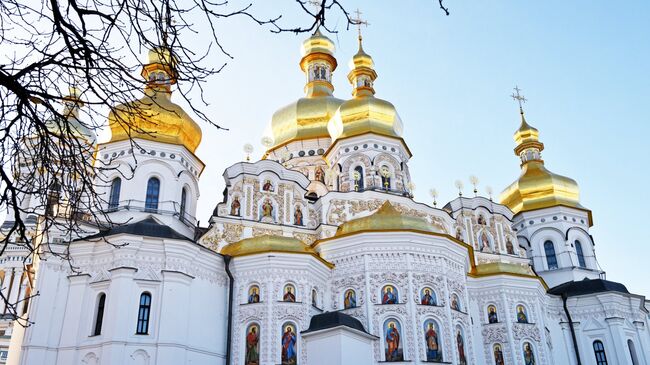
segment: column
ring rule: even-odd
[[[623,330],[625,319],[623,318],[611,317],[613,318],[606,318],[613,341],[613,346],[616,354],[611,354],[607,353],[608,361],[610,357],[617,359],[616,363],[620,365],[631,364],[631,360],[629,358],[629,352],[626,341],[626,337]],[[607,351],[607,346],[605,343],[605,348]]]

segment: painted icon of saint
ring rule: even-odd
[[[439,344],[438,333],[435,326],[433,321],[430,320],[426,322],[425,329],[426,351],[427,361],[442,361],[442,352],[440,351]]]
[[[258,289],[256,286],[252,286],[249,292],[248,301],[248,303],[259,303],[260,299],[259,292],[258,294]]]
[[[386,361],[392,362],[393,361],[403,361],[403,354],[400,348],[400,333],[395,321],[389,322],[385,332],[386,352]]]
[[[350,289],[349,289],[345,292],[344,301],[344,309],[347,309],[356,308],[357,305],[356,300],[356,294],[354,290]]]
[[[266,180],[262,187],[263,191],[273,191],[273,186],[270,180]]]
[[[270,200],[266,199],[262,205],[262,216],[265,217],[272,218],[273,216],[273,205]]]
[[[285,330],[282,336],[282,348],[281,355],[282,365],[294,365],[297,363],[296,342],[297,341],[295,332],[292,325],[286,325]]]
[[[259,365],[259,342],[258,325],[251,325],[248,332],[246,336],[246,344],[245,365]]]
[[[451,307],[451,308],[457,311],[459,311],[461,310],[457,296],[454,294],[453,296],[452,294]]]
[[[490,324],[494,323],[498,323],[498,318],[497,314],[496,307],[492,305],[488,306],[488,320]]]
[[[432,295],[432,291],[428,288],[424,288],[422,293],[421,294],[421,304],[424,305],[429,305],[433,306],[436,305],[436,301],[434,295]]]
[[[507,253],[512,255],[515,254],[514,249],[514,247],[509,238],[506,243],[506,247]]]
[[[231,204],[231,210],[230,214],[234,216],[240,216],[240,211],[241,205],[238,197],[234,197],[234,198]]]
[[[295,208],[294,217],[294,224],[299,226],[303,226],[303,216],[302,211],[300,206],[296,206]]]
[[[495,365],[504,365],[504,360],[503,353],[501,348],[498,344],[494,346],[494,350],[493,352],[495,361]]]
[[[460,330],[457,330],[456,338],[458,355],[460,365],[467,365],[467,361],[464,348],[464,340]]]
[[[527,365],[534,365],[536,364],[534,354],[531,347],[530,343],[525,343],[523,352],[524,358],[524,364]]]
[[[392,286],[388,285],[384,287],[382,299],[382,304],[397,304],[398,300],[397,291]]]
[[[325,182],[325,175],[323,170],[319,165],[315,170],[315,180],[320,182],[323,183]]]
[[[517,322],[520,323],[528,323],[527,315],[523,306],[519,305],[518,307],[517,305]]]
[[[288,302],[295,302],[295,294],[293,293],[293,289],[291,285],[287,285],[285,288],[285,292],[283,296],[283,301]]]

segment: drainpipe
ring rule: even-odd
[[[572,319],[568,310],[567,303],[567,296],[565,292],[561,295],[562,297],[564,310],[568,320],[572,337],[573,346],[577,362],[577,365],[582,365],[580,356],[578,348],[577,341]]]
[[[227,255],[224,255],[225,270],[229,278],[228,308],[227,329],[226,359],[225,364],[230,365],[231,363],[231,357],[232,323],[233,294],[234,284],[234,279],[230,270],[230,264],[232,257]]]

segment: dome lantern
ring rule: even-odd
[[[559,206],[565,206],[585,210],[579,203],[579,187],[575,180],[553,173],[546,168],[541,157],[541,152],[545,146],[539,141],[539,131],[527,123],[521,104],[526,99],[519,95],[519,89],[515,88],[517,94],[512,97],[520,102],[521,125],[514,135],[516,146],[513,151],[521,160],[521,176],[501,193],[500,202],[508,207],[516,214],[520,212]]]

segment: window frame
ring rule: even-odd
[[[583,268],[587,268],[586,261],[584,255],[584,251],[581,243],[579,240],[575,240],[574,245],[575,245],[576,253],[578,260],[579,267]]]
[[[109,194],[108,207],[109,210],[114,210],[119,207],[119,200],[121,192],[121,183],[122,181],[120,177],[115,177],[111,182]]]
[[[160,201],[160,190],[161,182],[159,178],[155,176],[153,176],[148,179],[145,197],[145,211],[155,213],[159,210],[158,209]],[[157,185],[154,185],[153,185],[154,181]],[[155,193],[154,190],[154,186],[155,186]]]
[[[559,266],[557,258],[557,254],[555,249],[554,242],[550,240],[546,240],[543,245],[544,251],[544,255],[546,259],[546,262],[548,270],[555,270],[559,268]]]
[[[103,324],[103,319],[105,312],[106,293],[102,292],[97,296],[97,302],[95,314],[95,319],[93,328],[93,332],[92,336],[97,336],[101,335]]]
[[[184,187],[181,190],[181,195],[179,211],[179,216],[181,221],[185,223],[186,220],[185,216],[187,212],[187,189],[188,188]]]
[[[600,340],[597,340],[593,341],[592,346],[596,360],[596,364],[599,365],[608,365],[604,343]],[[596,348],[598,344],[599,348]],[[602,355],[602,357],[600,356],[598,355]]]
[[[152,296],[150,292],[146,291],[141,293],[139,300],[138,317],[136,329],[136,335],[148,335],[149,333],[151,309]],[[143,299],[148,299],[148,300],[143,303]]]

